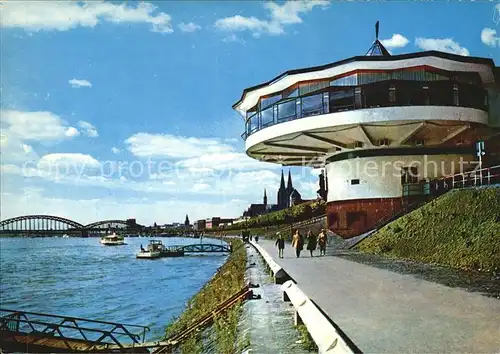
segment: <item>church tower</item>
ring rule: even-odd
[[[264,189],[264,194],[263,201],[264,209],[268,210],[267,209],[267,196],[266,189]]]
[[[288,195],[288,199],[290,197],[294,189],[292,183],[292,179],[290,170],[289,169],[288,177],[287,186],[286,190]]]
[[[280,187],[277,194],[277,200],[278,208],[281,209],[286,208],[288,204],[288,196],[287,191],[285,187],[285,183],[283,171],[282,169],[281,174],[281,178]]]
[[[187,214],[186,213],[185,223],[184,221],[184,226],[189,227],[190,223],[189,219]]]

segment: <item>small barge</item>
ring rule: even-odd
[[[150,240],[148,245],[146,249],[141,246],[141,250],[136,254],[136,258],[153,259],[163,257],[179,257],[184,256],[184,251],[175,246],[168,247],[164,245],[161,240]]]
[[[123,236],[113,233],[113,234],[105,236],[101,238],[100,242],[102,245],[111,246],[125,245],[124,238]]]
[[[163,245],[161,240],[150,240],[150,242],[146,249],[143,248],[141,243],[141,251],[136,254],[136,258],[142,258],[149,259],[160,258],[161,256],[162,251],[164,250],[165,246]]]

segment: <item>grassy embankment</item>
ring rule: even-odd
[[[476,270],[488,272],[498,272],[500,268],[500,188],[484,188],[486,189],[452,191],[405,216],[389,224],[372,236],[361,242],[356,248],[364,252],[417,261],[448,266],[468,270]]]
[[[241,240],[230,240],[233,244],[233,251],[226,262],[215,275],[193,298],[189,300],[186,309],[177,320],[167,327],[165,337],[168,337],[183,330],[200,318],[216,309],[217,305],[223,302],[239,291],[245,286],[245,282],[244,278],[246,266],[246,251]],[[237,337],[237,328],[241,307],[239,304],[226,311],[223,317],[216,318],[210,332],[210,336],[215,344],[215,351],[222,354],[233,353]],[[200,333],[181,344],[180,348],[183,353],[200,353],[204,351],[204,343]]]
[[[262,235],[269,234],[272,238],[276,231],[284,229],[284,236],[287,237],[289,233],[289,228],[293,227],[293,223],[299,223],[325,214],[326,204],[323,200],[315,200],[302,203],[283,210],[268,213],[251,218],[245,222],[222,228],[218,228],[204,231],[208,234],[213,234],[224,233],[228,235],[241,235],[241,231],[248,230],[254,235]]]
[[[233,230],[250,229],[261,229],[265,230],[268,228],[273,228],[279,226],[285,226],[290,224],[307,220],[317,216],[324,215],[326,208],[326,203],[321,200],[314,200],[312,201],[308,201],[279,211],[271,212],[254,217],[253,217],[242,223],[212,230],[215,232],[225,232],[230,233],[235,231]]]

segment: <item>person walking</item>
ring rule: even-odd
[[[294,236],[293,234],[292,243],[292,247],[294,247],[296,251],[296,257],[299,258],[300,256],[300,252],[302,251],[304,242],[303,239],[302,235],[300,235],[299,230],[296,230]]]
[[[325,256],[326,254],[326,250],[327,238],[325,230],[323,228],[318,236],[317,240],[320,250],[320,256]]]
[[[285,241],[283,237],[280,232],[277,232],[276,234],[278,238],[277,239],[275,244],[278,248],[279,258],[283,258],[283,252],[285,245]]]
[[[313,257],[313,252],[316,248],[317,244],[317,240],[316,235],[315,235],[310,231],[308,231],[306,239],[307,239],[307,250],[311,251],[310,252],[310,256]]]

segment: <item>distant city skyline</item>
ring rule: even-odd
[[[239,99],[243,89],[266,81],[288,70],[324,64],[366,53],[375,38],[374,23],[380,21],[380,40],[393,55],[425,50],[438,50],[462,55],[492,58],[498,65],[500,58],[499,18],[500,4],[491,2],[430,3],[416,2],[334,2],[319,0],[286,2],[70,2],[2,2],[1,185],[1,219],[28,214],[57,215],[85,223],[97,220],[134,218],[144,224],[182,222],[187,213],[191,221],[215,216],[236,217],[261,198],[265,187],[269,201],[276,200],[282,166],[250,159],[244,151],[242,118],[230,107]],[[294,183],[304,199],[316,198],[319,169],[293,167],[291,171]]]

